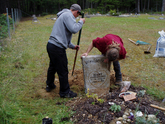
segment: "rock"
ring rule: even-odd
[[[124,101],[120,104],[124,105],[126,103]]]
[[[125,115],[122,116],[124,117],[122,118],[127,119],[127,116]]]
[[[122,122],[125,124],[128,122],[124,121]]]
[[[127,111],[132,112],[132,110],[130,109]]]
[[[122,124],[121,121],[117,121],[116,124]]]
[[[130,114],[126,112],[124,114],[128,116]]]
[[[154,123],[157,123],[157,119],[156,116],[151,114],[152,115],[148,115],[148,119],[146,120],[151,121]]]
[[[88,118],[91,119],[92,117],[91,113],[90,115],[89,113]]]
[[[135,115],[137,116],[135,117],[142,117],[143,115],[144,114],[140,111],[137,111]]]
[[[124,118],[120,117],[115,120],[119,121],[122,121],[123,119]]]
[[[108,102],[109,105],[114,105],[114,102]]]
[[[126,120],[127,122],[131,122],[131,120],[129,119]]]

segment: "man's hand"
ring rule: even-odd
[[[88,53],[83,53],[81,56],[82,59],[82,56],[86,56],[84,57],[88,56]]]
[[[77,50],[79,50],[80,46],[78,45],[76,45],[74,49]]]
[[[81,18],[79,19],[83,21],[83,25],[85,22],[85,18]]]

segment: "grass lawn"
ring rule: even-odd
[[[70,99],[61,99],[58,95],[58,91],[52,95],[55,97],[41,97],[41,91],[44,95],[45,84],[49,59],[46,50],[46,45],[53,27],[55,21],[47,19],[51,15],[43,17],[38,17],[39,23],[33,24],[31,18],[22,19],[17,26],[15,33],[12,36],[11,42],[8,38],[3,45],[3,50],[0,55],[0,123],[5,124],[38,124],[42,123],[42,119],[47,116],[52,118],[54,124],[71,124],[71,121],[64,122],[60,122],[60,118],[69,117],[74,113],[68,109],[64,104],[56,105],[59,102],[66,102]],[[159,20],[161,16],[143,15],[132,17],[116,17],[106,16],[86,18],[86,21],[83,27],[80,42],[80,49],[78,53],[75,69],[82,69],[80,56],[86,51],[88,46],[92,40],[98,37],[102,37],[107,34],[110,33],[118,35],[123,39],[124,45],[127,51],[127,55],[126,59],[120,61],[121,69],[122,73],[127,76],[134,86],[142,86],[146,88],[148,94],[159,100],[165,99],[165,58],[154,58],[156,43],[159,36],[158,31],[164,30],[165,20]],[[151,54],[144,54],[144,51],[148,49],[149,45],[144,45],[136,46],[127,39],[130,38],[143,41],[151,44]],[[70,49],[67,49],[69,71],[71,71],[73,66],[75,51]],[[77,44],[78,37],[78,33],[73,35],[72,40],[72,44]],[[95,47],[90,53],[91,55],[101,54]],[[78,96],[84,96],[85,92],[80,92]],[[155,17],[157,20],[149,19],[149,17]]]

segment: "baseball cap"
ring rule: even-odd
[[[74,10],[78,10],[78,11],[80,14],[81,16],[81,7],[77,4],[72,4],[70,8],[70,9]]]

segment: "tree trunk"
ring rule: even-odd
[[[143,0],[140,0],[140,8],[142,9],[140,9],[143,13]]]
[[[84,0],[83,1],[83,11],[85,9],[84,4]]]
[[[165,10],[165,0],[162,0],[162,12],[164,12]]]
[[[33,7],[34,11],[33,9],[34,13],[35,14],[36,14],[35,11],[35,1],[33,1]]]
[[[144,0],[144,2],[143,13],[145,10],[146,4],[146,0]]]
[[[148,0],[148,10],[149,12],[150,1],[151,0]]]
[[[137,14],[141,13],[140,12],[140,0],[136,0],[136,2]]]

